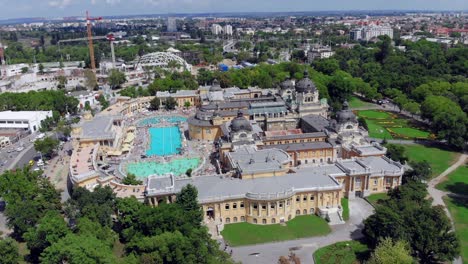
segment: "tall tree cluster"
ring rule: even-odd
[[[61,205],[59,194],[48,180],[41,177],[39,172],[34,172],[27,169],[6,172],[0,176],[0,195],[7,203],[5,214],[8,226],[13,228],[15,239],[26,242],[29,252],[27,256],[19,256],[17,243],[11,239],[0,240],[1,263],[17,263],[23,257],[25,261],[32,263],[69,263],[73,264],[92,263],[194,263],[233,263],[228,254],[220,250],[216,241],[212,240],[205,226],[201,223],[203,216],[200,206],[197,202],[198,193],[195,187],[188,185],[177,195],[175,203],[163,204],[154,208],[138,201],[135,197],[125,198],[117,198],[110,187],[98,187],[92,192],[82,188],[75,189],[67,202]]]

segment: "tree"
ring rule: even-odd
[[[203,219],[203,215],[197,200],[198,194],[197,188],[190,184],[183,187],[179,194],[177,196],[177,201],[176,199],[177,204],[191,216],[190,219],[194,226],[199,226]]]
[[[108,77],[108,82],[112,89],[114,89],[121,86],[122,84],[126,82],[126,77],[124,73],[116,69],[112,69]]]
[[[44,74],[44,67],[42,63],[41,62],[38,66],[38,70],[40,74]]]
[[[89,69],[85,69],[84,71],[85,83],[86,87],[93,90],[98,86],[96,77],[95,73],[91,70]]]
[[[406,155],[404,146],[392,144],[386,144],[387,152],[386,156],[393,160],[398,161],[402,163],[405,163],[408,159]]]
[[[19,263],[20,259],[19,251],[17,242],[10,238],[6,238],[4,239],[0,239],[0,249],[1,263],[4,264],[15,264]]]
[[[402,240],[407,241],[411,249],[411,253],[415,257],[422,263],[436,263],[451,260],[459,254],[460,246],[455,233],[452,230],[451,224],[446,214],[441,206],[431,206],[431,201],[426,199],[428,195],[425,184],[415,181],[410,181],[405,184],[400,186],[396,189],[389,192],[390,199],[384,200],[376,207],[375,214],[371,216],[364,221],[364,226],[363,233],[369,245],[374,246],[383,238],[390,238],[394,241]]]
[[[68,228],[66,223],[63,218],[58,212],[54,211],[49,211],[40,219],[36,227],[29,229],[24,235],[24,239],[26,240],[28,248],[30,249],[30,255],[33,259],[37,261],[41,253],[48,247],[55,243],[60,239],[64,237],[71,232]]]
[[[391,238],[383,238],[380,242],[376,249],[375,249],[367,263],[370,264],[410,264],[415,263],[410,253],[409,247],[407,242],[403,241],[398,241],[394,242]]]
[[[129,185],[142,185],[143,183],[142,181],[137,179],[135,174],[129,173],[122,179],[122,184]]]
[[[8,205],[4,213],[7,219],[7,225],[14,230],[15,234],[20,237],[30,228],[34,227],[41,217],[48,211],[58,210],[61,208],[60,199],[60,194],[50,182],[48,179],[41,176],[42,172],[35,172],[30,170],[28,166],[24,168],[13,171],[5,171],[0,177],[0,195]]]
[[[35,150],[42,153],[43,155],[50,156],[56,151],[58,146],[59,146],[59,141],[56,139],[49,137],[47,137],[43,139],[39,139],[34,142],[34,146]]]
[[[57,79],[59,83],[57,87],[60,89],[64,89],[67,83],[68,83],[68,79],[65,76],[61,75],[57,77]]]
[[[107,101],[104,94],[100,94],[102,95],[99,95],[98,100],[101,106],[101,110],[107,109],[106,108],[110,105],[109,101]]]
[[[409,179],[419,181],[424,181],[429,179],[431,175],[432,171],[430,164],[425,160],[419,162],[415,161],[411,161],[410,164],[411,169],[405,172],[404,178],[406,182]]]
[[[165,102],[165,109],[168,110],[175,110],[175,109],[177,105],[177,101],[172,97],[168,97],[166,101]]]
[[[155,111],[159,110],[161,103],[161,102],[159,98],[155,96],[150,102],[150,106],[149,108],[154,111]]]
[[[45,250],[41,256],[41,263],[67,263],[71,264],[94,263],[118,263],[114,255],[113,255],[111,247],[104,242],[91,235],[84,235],[68,234],[67,236],[61,239],[47,248]]]
[[[21,73],[25,74],[26,73],[30,70],[29,69],[28,67],[22,67],[21,69]]]
[[[187,100],[184,104],[184,107],[187,108],[191,107],[191,103],[188,101]]]

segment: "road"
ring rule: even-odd
[[[271,243],[247,246],[237,247],[232,248],[233,252],[233,259],[241,262],[245,264],[266,264],[277,263],[280,256],[289,256],[290,249],[294,249],[294,253],[299,257],[302,263],[314,263],[312,255],[317,249],[340,241],[362,238],[361,230],[363,226],[362,221],[373,213],[373,207],[364,200],[360,198],[349,200],[350,218],[347,223],[342,225],[332,226],[332,232],[326,236],[306,238],[302,239]]]

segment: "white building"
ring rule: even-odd
[[[30,132],[34,132],[38,131],[41,126],[41,121],[46,119],[48,117],[52,117],[52,111],[4,111],[0,113],[0,128],[12,129],[18,129],[29,130]]]
[[[225,25],[223,28],[224,34],[227,35],[232,35],[233,33],[233,29],[231,25]]]
[[[177,32],[177,18],[175,17],[168,17],[167,22],[167,31],[170,32]]]
[[[310,63],[316,59],[322,59],[329,58],[335,54],[334,50],[333,52],[330,46],[315,46],[311,48],[307,53],[308,62]]]
[[[212,24],[211,29],[213,35],[217,35],[222,34],[223,28],[218,24]]]
[[[364,40],[368,41],[375,37],[386,35],[390,37],[392,40],[393,36],[393,30],[390,26],[386,26],[370,25],[371,26],[367,26],[359,28],[354,29],[350,31],[350,38],[354,40]]]

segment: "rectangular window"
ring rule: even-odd
[[[314,196],[311,195],[310,198],[311,202],[312,201],[314,200]]]
[[[304,194],[303,199],[304,202],[307,201],[307,195],[305,195]]]
[[[257,203],[254,203],[253,206],[254,209],[257,209],[258,207]]]
[[[273,202],[271,205],[270,203],[270,208],[273,209],[275,208],[275,204]]]
[[[378,184],[378,180],[376,178],[374,181],[374,185],[377,185]]]
[[[299,202],[300,200],[300,196],[296,196],[296,202]]]
[[[262,210],[266,210],[267,207],[266,204],[262,204]]]
[[[237,203],[234,203],[233,205],[233,209],[237,209]]]
[[[230,205],[229,204],[225,204],[225,209],[228,210],[230,209]]]
[[[240,208],[244,208],[244,203],[242,203],[244,202],[240,203]]]
[[[279,208],[282,208],[283,207],[283,203],[281,201],[279,204]]]

